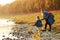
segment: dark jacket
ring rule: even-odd
[[[35,26],[40,27],[42,27],[42,23],[41,20],[37,20],[35,24]]]
[[[51,17],[48,12],[44,12],[44,17],[45,21],[52,25],[54,22],[55,21],[54,18]]]

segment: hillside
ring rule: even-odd
[[[5,6],[0,5],[0,14],[5,14],[3,15],[8,14],[6,15],[10,14],[8,15],[13,14],[22,14],[31,13],[40,12],[41,10],[41,8],[45,10],[59,10],[60,8],[60,0],[53,0],[55,1],[51,0],[45,0],[47,1],[41,0],[17,0],[13,2],[13,3],[5,5]]]

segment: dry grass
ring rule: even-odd
[[[1,16],[0,17],[1,18],[6,18],[11,19],[16,22],[19,23],[19,22],[23,22],[27,23],[34,24],[34,23],[36,20],[36,16],[38,16],[39,14],[40,18],[42,18],[41,14],[39,12],[37,13],[26,14],[20,15],[9,15],[5,16],[7,15]],[[54,13],[55,19],[55,23],[51,26],[58,27],[56,28],[60,29],[60,11],[52,11],[53,15]],[[46,21],[43,21],[43,25],[45,22]]]
[[[14,21],[19,22],[24,22],[32,24],[36,21],[36,16],[38,16],[39,15],[41,19],[42,17],[40,13],[39,13],[33,13],[33,14],[21,15],[14,16],[16,17],[12,19],[14,19]],[[58,27],[56,28],[60,29],[60,13],[54,13],[56,12],[53,13],[55,17],[55,23],[51,26]],[[45,21],[43,19],[43,24],[45,24]]]

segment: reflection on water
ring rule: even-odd
[[[0,19],[0,40],[2,40],[3,37],[1,36],[5,35],[5,37],[9,37],[8,36],[11,31],[11,28],[16,24],[14,22],[8,19]]]
[[[4,37],[2,36],[5,35],[5,37],[9,37],[8,36],[11,31],[11,28],[14,26],[0,26],[0,40]]]
[[[12,20],[8,19],[0,19],[0,26],[12,25],[16,25],[15,24]]]

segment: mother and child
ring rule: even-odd
[[[54,16],[51,12],[45,11],[41,14],[43,14],[43,18],[41,20],[38,15],[37,17],[37,21],[35,22],[35,26],[37,26],[38,30],[42,28],[40,27],[44,26],[42,24],[42,20],[45,20],[46,24],[45,22],[45,26],[44,30],[41,31],[46,31],[46,30],[48,26],[46,25],[49,25],[49,30],[47,31],[51,31],[51,27],[54,22],[55,22],[54,17]]]

